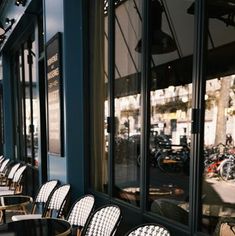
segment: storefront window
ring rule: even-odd
[[[146,212],[170,219],[189,227],[190,213],[192,219],[197,220],[193,214],[195,206],[200,205],[198,213],[203,215],[197,222],[193,222],[201,231],[211,234],[221,220],[226,219],[230,220],[235,214],[235,202],[233,197],[235,176],[234,172],[235,122],[235,68],[233,52],[235,51],[234,10],[234,4],[223,1],[208,1],[208,51],[205,64],[199,69],[200,62],[195,60],[199,54],[202,61],[204,55],[195,39],[195,35],[198,39],[203,29],[195,29],[194,19],[198,12],[194,1],[182,0],[173,1],[165,0],[152,0],[146,5],[140,0],[131,1],[114,1],[115,9],[114,43],[108,40],[108,31],[109,17],[107,13],[109,1],[100,1],[95,4],[90,28],[92,33],[91,42],[91,115],[91,159],[92,166],[91,183],[95,189],[103,192],[107,190],[108,181],[112,181],[112,196],[142,209]],[[115,64],[110,64],[115,73],[109,77],[110,65],[107,54],[109,45],[115,46]],[[192,113],[199,121],[196,131],[192,130]],[[116,129],[111,129],[111,135],[107,129],[109,128],[107,118],[113,115],[111,124]],[[204,155],[200,155],[200,151],[195,148],[200,146],[204,142]],[[205,87],[201,81],[204,75],[204,65],[206,69]],[[206,116],[195,114],[201,108]],[[197,100],[204,92],[205,88],[205,98]],[[147,43],[142,39],[144,31],[144,37],[149,39]],[[197,16],[198,23],[200,23],[201,16]],[[197,179],[195,186],[189,186]],[[114,106],[114,114],[109,112]],[[200,135],[204,130],[204,140]],[[110,136],[114,138],[114,142],[110,142]],[[201,12],[201,0],[198,5]],[[149,10],[144,9],[149,4]],[[148,17],[142,14],[148,12]],[[146,54],[151,56],[146,60]],[[114,155],[108,158],[108,153]],[[202,190],[197,185],[202,184]],[[200,123],[201,118],[205,123]]]
[[[208,15],[209,19],[208,38],[208,52],[207,75],[205,101],[204,146],[204,167],[202,191],[202,230],[210,234],[222,223],[233,221],[235,214],[235,201],[234,197],[235,185],[234,187],[235,171],[234,145],[235,137],[235,93],[234,89],[235,81],[235,66],[234,62],[235,42],[234,19],[230,14],[234,14],[234,6],[227,2],[216,3],[208,1]],[[224,232],[221,232],[220,235],[229,235]]]
[[[17,69],[16,79],[17,95],[17,119],[19,132],[17,134],[17,154],[19,158],[35,166],[39,165],[38,164],[38,123],[39,119],[38,94],[38,85],[36,79],[36,63],[35,54],[36,50],[34,41],[32,44],[31,39],[21,45],[21,48],[16,54],[18,58],[15,61]]]
[[[136,50],[137,45],[142,33],[142,1],[137,0],[133,1],[126,1],[115,9],[115,81],[115,149],[114,163],[115,167],[114,172],[115,196],[127,202],[139,206],[139,199],[136,199],[131,196],[135,188],[140,189],[140,168],[139,164],[141,139],[141,108],[140,104],[141,100],[140,92],[141,72],[141,56]]]
[[[149,155],[148,157],[149,171],[148,206],[149,210],[160,215],[187,225],[189,212],[181,207],[189,202],[189,173],[190,153],[191,121],[192,91],[192,74],[193,34],[194,17],[186,12],[191,3],[183,0],[177,1],[152,1],[150,13],[152,25],[152,45],[150,46],[151,56],[151,75],[150,108],[151,113],[150,118]]]

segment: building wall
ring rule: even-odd
[[[72,195],[75,199],[84,192],[84,184],[85,180],[84,173],[84,138],[85,134],[84,121],[84,87],[83,80],[84,75],[83,44],[83,29],[82,24],[84,11],[82,11],[83,0],[73,0],[69,1],[63,0],[42,0],[43,11],[42,11],[44,23],[44,45],[57,33],[60,32],[62,36],[62,71],[63,75],[62,81],[63,85],[62,94],[62,99],[64,110],[63,114],[64,126],[64,137],[63,141],[64,151],[63,156],[57,156],[47,153],[47,174],[49,179],[58,179],[63,183],[70,183],[72,186]],[[38,0],[27,1],[27,6],[15,6],[14,2],[8,3],[0,17],[2,21],[7,17],[16,19],[11,31],[8,33],[7,38],[2,46],[3,60],[3,70],[4,78],[3,87],[4,91],[5,133],[5,146],[4,155],[8,157],[13,157],[14,153],[14,136],[12,96],[13,91],[11,84],[10,66],[9,64],[10,54],[8,54],[12,42],[16,45],[27,27],[29,22],[33,17],[27,17],[33,12],[34,16],[39,9],[37,8]],[[44,130],[47,127],[39,127]],[[40,137],[45,139],[46,137]]]
[[[72,186],[74,197],[84,192],[84,133],[83,104],[84,100],[83,89],[83,58],[82,60],[83,49],[82,32],[83,34],[82,21],[82,1],[73,0],[71,1],[62,0],[56,1],[56,6],[54,0],[44,0],[45,39],[45,43],[58,32],[62,32],[62,53],[63,83],[63,93],[62,91],[64,110],[64,157],[57,157],[52,155],[48,155],[49,165],[48,174],[51,179],[55,178],[59,179],[63,182],[69,182]]]

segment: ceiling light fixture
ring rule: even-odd
[[[228,26],[235,26],[235,0],[208,0],[208,17],[211,18],[217,19],[223,22]],[[193,15],[195,12],[195,3],[192,3],[190,7],[188,8],[187,13]]]
[[[12,19],[6,18],[5,23],[7,25],[11,25],[12,27],[13,23],[14,25],[15,19]]]
[[[164,9],[159,0],[153,0],[151,1],[150,12],[150,16],[151,14],[150,21],[150,25],[151,23],[150,29],[151,43],[150,41],[151,54],[161,54],[168,53],[172,52],[176,50],[176,44],[174,40],[171,36],[166,33],[162,31],[161,26],[162,28],[162,14],[164,10]],[[140,39],[135,49],[136,51],[141,53],[142,49],[142,40]]]
[[[6,18],[5,23],[7,25],[9,25],[6,29],[4,28],[2,22],[0,22],[0,44],[4,42],[2,41],[4,41],[6,37],[6,33],[11,29],[13,24],[15,23],[15,19],[12,19]]]
[[[16,6],[23,5],[21,6],[25,6],[27,1],[28,0],[16,0],[15,3]]]
[[[3,34],[5,34],[11,29],[13,24],[15,23],[15,19],[13,17],[12,19],[7,18],[6,17],[5,24],[9,26],[5,29],[5,33]]]

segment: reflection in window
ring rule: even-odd
[[[235,217],[235,203],[234,196],[235,186],[233,185],[235,177],[235,155],[234,157],[235,150],[234,146],[235,128],[234,116],[235,112],[235,98],[234,83],[235,75],[223,77],[217,79],[211,79],[206,82],[206,93],[205,98],[206,102],[205,121],[205,130],[204,143],[205,147],[204,164],[204,173],[202,199],[203,204],[202,206],[203,222],[207,232],[212,233],[220,218],[227,217]]]
[[[140,149],[141,121],[140,102],[141,99],[140,92],[141,55],[136,51],[136,45],[137,45],[142,33],[142,20],[141,16],[142,12],[142,1],[138,0],[133,1],[125,1],[119,6],[115,8],[115,44],[116,52],[115,63],[115,132],[115,154],[114,158],[115,166],[114,172],[115,196],[133,205],[139,206],[140,180],[140,169],[139,165]],[[138,196],[135,197],[135,189]]]
[[[234,4],[229,1],[208,1],[208,18],[209,23],[208,34],[208,51],[207,74],[205,104],[204,143],[204,168],[202,186],[202,230],[210,234],[214,233],[217,224],[225,219],[228,222],[232,220],[235,215],[235,200],[234,196],[235,188],[234,184],[235,174],[235,157],[234,153],[235,123],[235,92],[234,88],[235,70],[234,58],[235,46],[234,16],[235,10]]]
[[[166,89],[151,91],[151,126],[150,139],[149,162],[150,182],[148,199],[149,207],[151,211],[184,224],[188,224],[188,211],[181,207],[185,204],[188,204],[189,198],[189,173],[190,151],[191,116],[192,84],[181,86],[170,86]]]
[[[19,143],[18,147],[20,154],[20,158],[29,163],[35,166],[38,166],[38,124],[39,118],[38,97],[36,75],[36,68],[35,53],[36,49],[35,46],[35,42],[33,42],[33,48],[31,49],[30,44],[27,42],[22,45],[22,50],[19,50],[18,58],[19,68],[18,94],[18,101],[22,101],[19,105],[19,123],[20,121]],[[32,59],[32,64],[30,64],[28,59],[31,55]]]
[[[150,46],[151,56],[151,70],[152,76],[151,80],[150,103],[150,109],[151,113],[150,118],[149,151],[148,159],[149,175],[149,182],[147,208],[152,212],[162,216],[176,221],[182,224],[188,225],[188,221],[189,211],[182,206],[189,204],[189,177],[191,122],[192,90],[192,64],[193,44],[193,32],[194,18],[187,13],[187,9],[189,2],[184,0],[176,1],[157,1],[152,1],[151,10],[152,31],[153,40]],[[162,22],[158,24],[154,22]],[[185,36],[187,33],[187,41]]]

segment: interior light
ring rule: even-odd
[[[21,6],[25,6],[27,1],[28,0],[16,0],[15,3],[16,6],[23,5]]]

